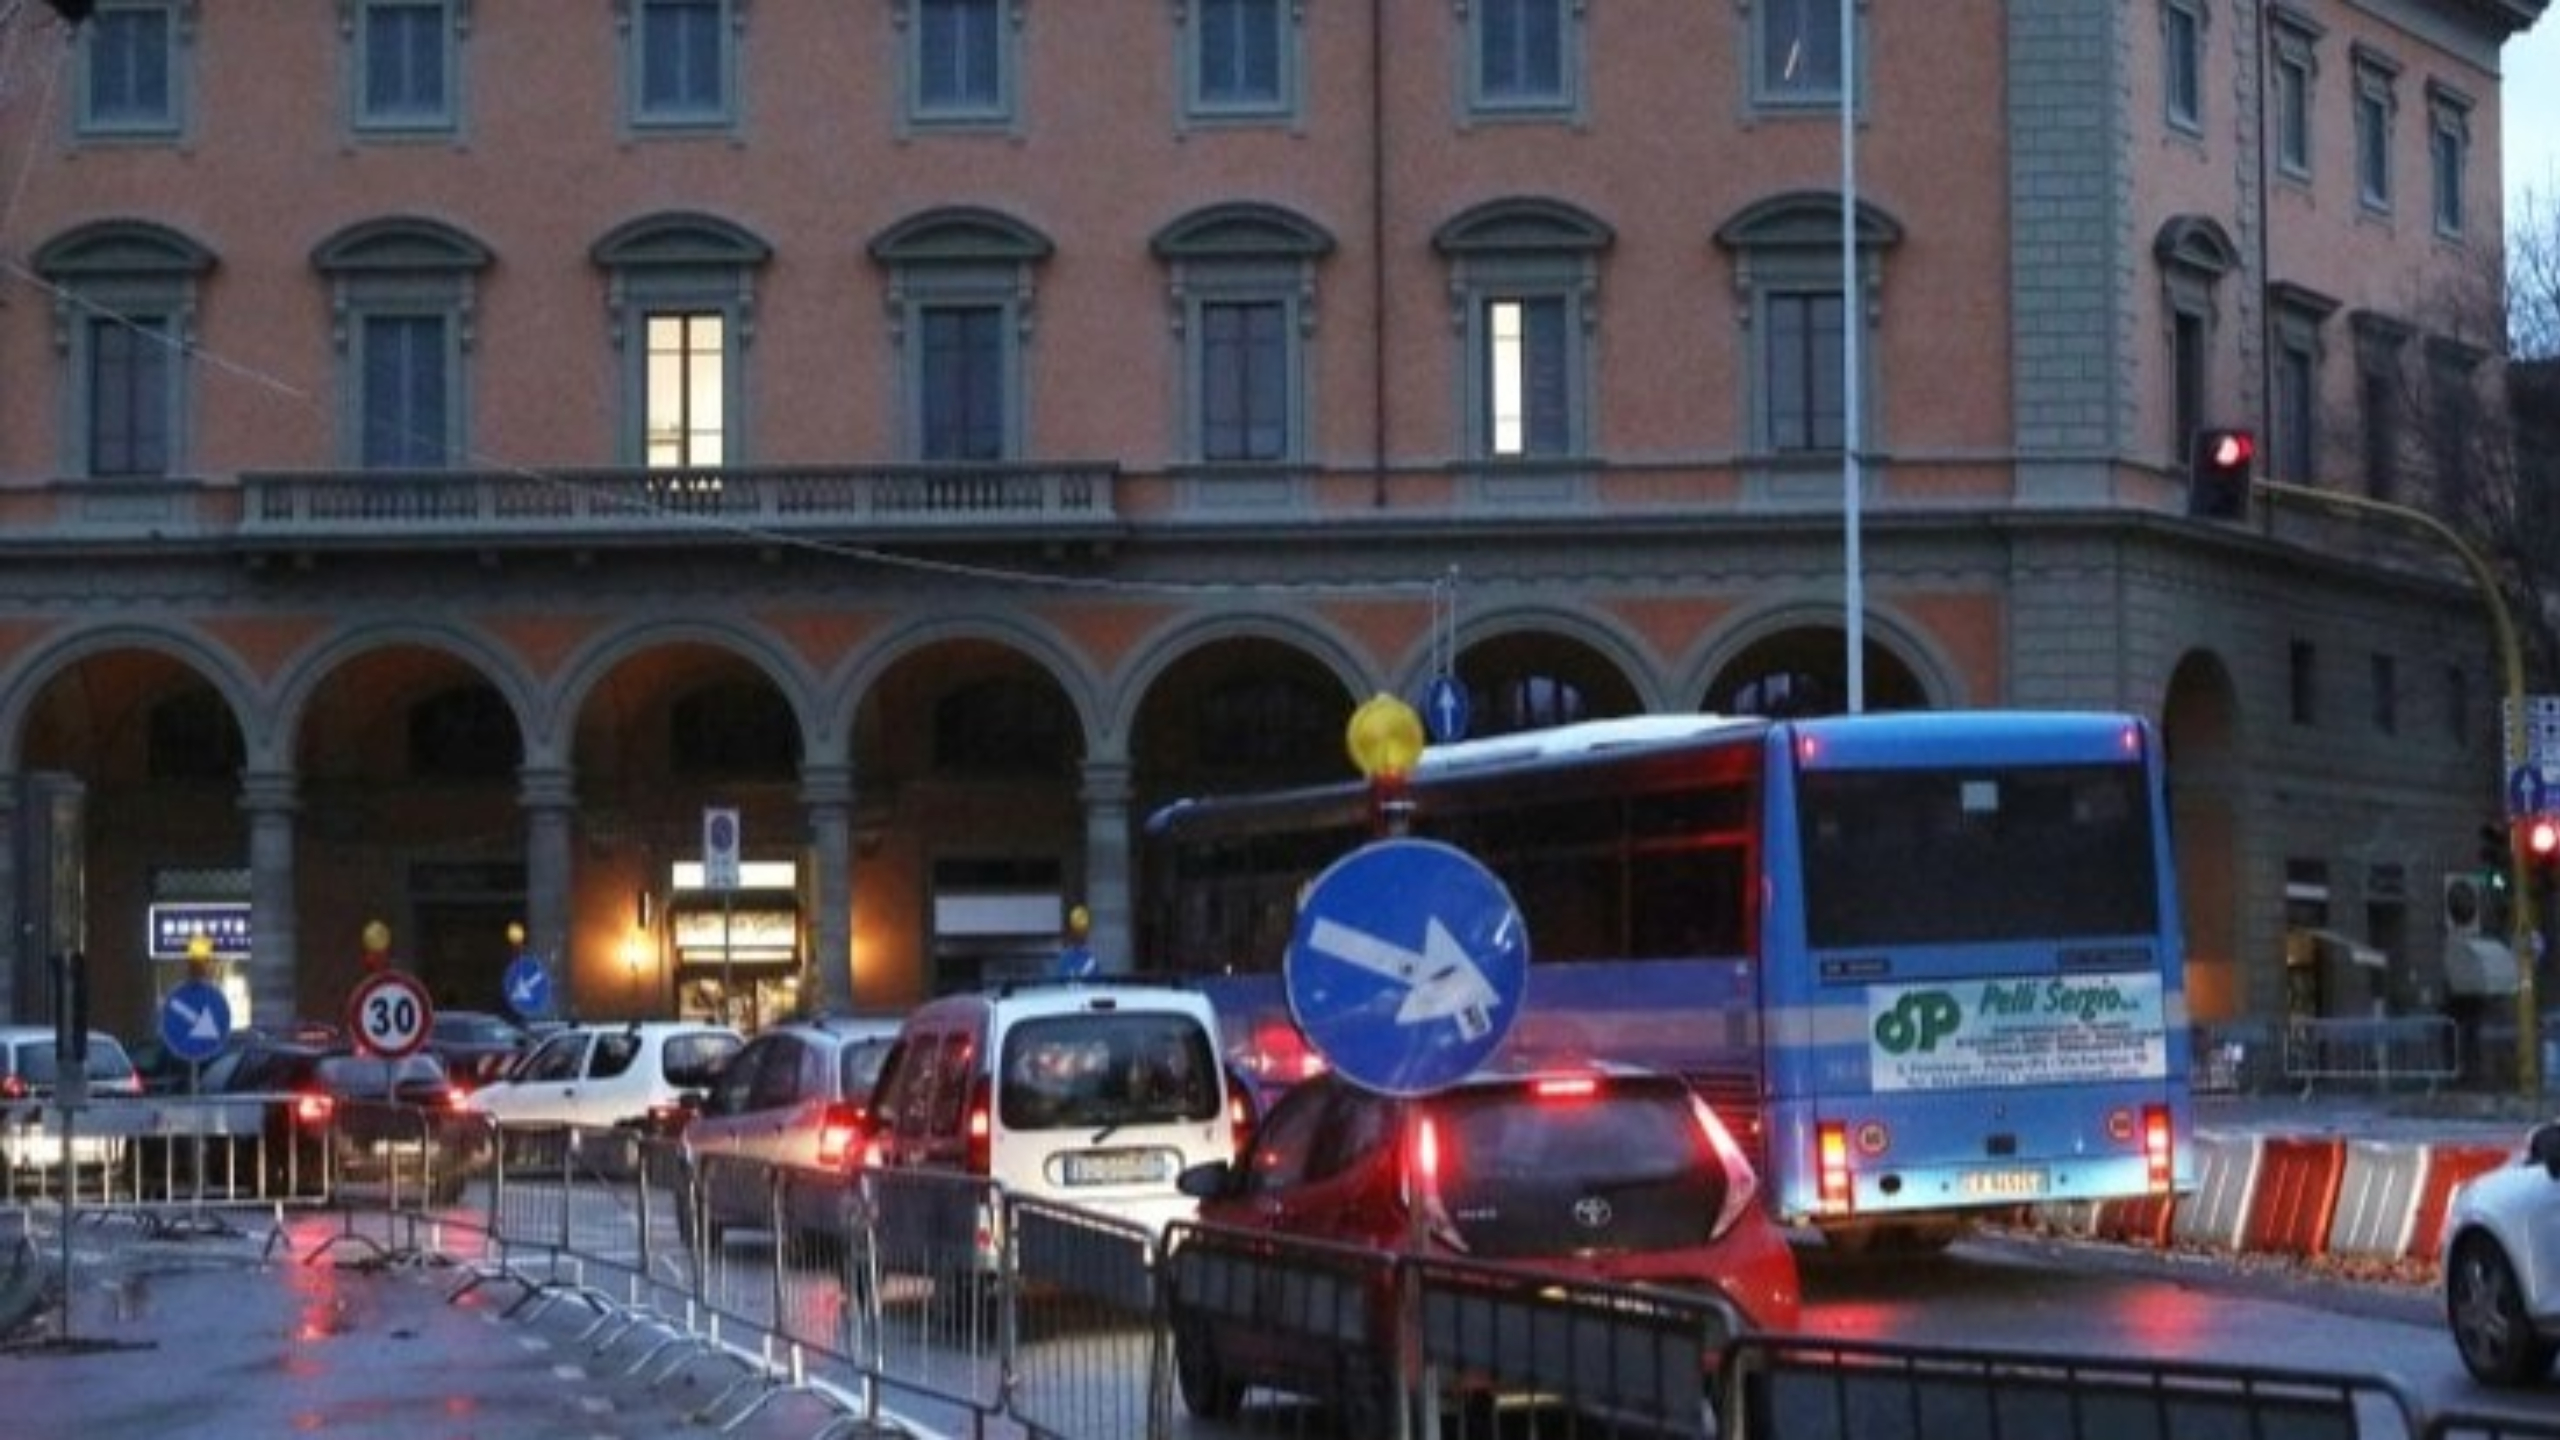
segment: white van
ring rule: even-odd
[[[924,1169],[991,1179],[1009,1193],[1102,1212],[1155,1228],[1192,1215],[1196,1202],[1177,1189],[1177,1178],[1189,1166],[1233,1157],[1234,1130],[1214,1011],[1204,994],[1171,986],[1048,981],[928,1001],[906,1018],[874,1092],[865,1164],[883,1170]]]

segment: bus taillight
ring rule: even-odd
[[[1817,1126],[1817,1146],[1818,1208],[1825,1213],[1846,1213],[1851,1207],[1852,1197],[1847,1126],[1843,1122],[1825,1121]]]
[[[2172,1119],[2168,1106],[2146,1106],[2143,1112],[2143,1141],[2146,1164],[2146,1187],[2155,1192],[2167,1192],[2174,1184],[2174,1144]]]

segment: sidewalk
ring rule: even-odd
[[[71,1307],[61,1310],[59,1233],[39,1234],[30,1245],[0,1234],[0,1416],[12,1435],[139,1436],[237,1440],[250,1436],[360,1434],[367,1440],[613,1440],[717,1429],[745,1411],[760,1389],[736,1359],[675,1347],[650,1360],[666,1330],[611,1326],[588,1338],[597,1313],[572,1299],[517,1306],[526,1292],[508,1282],[483,1285],[449,1304],[464,1274],[448,1267],[389,1264],[363,1246],[339,1246],[310,1259],[339,1224],[334,1215],[295,1216],[276,1245],[264,1216],[249,1230],[165,1238],[126,1221],[78,1224],[73,1233]],[[840,1414],[814,1398],[784,1393],[731,1434],[806,1439]],[[832,1434],[867,1433],[843,1422]]]

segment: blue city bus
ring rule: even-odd
[[[1407,782],[1398,824],[1471,853],[1501,878],[1526,922],[1532,969],[1505,1047],[1650,1065],[1684,1074],[1752,1149],[1777,1219],[1821,1228],[1840,1246],[1943,1243],[1972,1218],[2024,1204],[2163,1196],[2193,1187],[2183,956],[2157,734],[2138,716],[1977,710],[1791,720],[1690,715],[1593,722],[1429,749]],[[1268,1090],[1320,1067],[1291,1022],[1280,974],[1301,894],[1330,863],[1383,832],[1376,791],[1350,783],[1171,804],[1149,818],[1138,942],[1142,969],[1186,977],[1216,999],[1231,1062]]]

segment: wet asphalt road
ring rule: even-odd
[[[265,1243],[273,1228],[167,1237],[118,1223],[73,1227],[71,1307],[61,1308],[59,1235],[40,1235],[32,1253],[0,1234],[0,1324],[15,1319],[0,1339],[0,1434],[46,1440],[93,1436],[245,1440],[249,1437],[359,1435],[368,1440],[613,1440],[716,1431],[755,1400],[759,1386],[731,1387],[746,1373],[736,1360],[671,1347],[640,1369],[666,1332],[618,1327],[589,1336],[597,1312],[572,1299],[520,1305],[527,1292],[509,1282],[482,1284],[450,1303],[466,1272],[394,1263],[361,1245],[320,1248],[333,1223],[317,1215],[288,1225],[283,1243]],[[732,1434],[806,1439],[837,1414],[814,1398],[783,1393]]]

